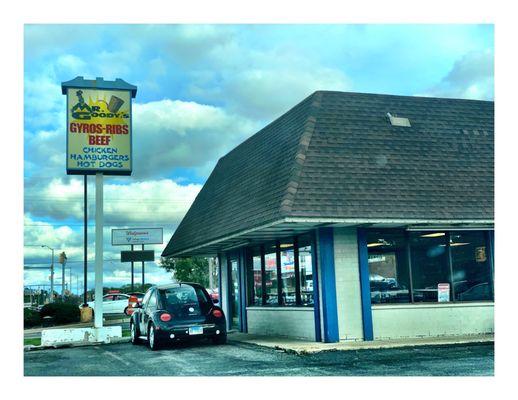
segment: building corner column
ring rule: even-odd
[[[373,327],[372,314],[370,290],[370,275],[368,261],[368,253],[366,233],[365,229],[358,229],[357,233],[358,237],[358,250],[359,266],[360,278],[361,300],[363,331],[363,336],[365,341],[373,341]]]
[[[320,228],[318,231],[317,240],[318,246],[319,276],[321,292],[321,301],[323,325],[323,341],[328,343],[339,342],[338,316],[337,309],[336,284],[334,258],[334,241],[333,228]]]

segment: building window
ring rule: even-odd
[[[389,303],[427,302],[482,301],[493,300],[492,254],[489,240],[491,233],[487,231],[426,231],[408,232],[401,230],[367,230],[367,243],[371,300],[372,304]]]
[[[404,232],[382,230],[378,231],[368,231],[367,236],[368,259],[369,269],[369,276],[371,295],[371,303],[375,304],[382,303],[406,303],[410,302],[410,289],[408,259],[405,236]]]
[[[450,236],[450,247],[452,264],[453,280],[453,289],[456,301],[472,301],[491,300],[493,299],[488,249],[484,232],[476,231],[466,231],[462,232],[452,232]]]
[[[258,306],[314,306],[313,291],[313,262],[312,251],[313,235],[307,234],[249,249],[250,256],[247,262],[249,297],[249,305]]]
[[[411,232],[410,237],[411,259],[413,287],[413,298],[414,302],[426,302],[451,301],[451,288],[450,271],[448,262],[447,243],[447,236],[445,232]],[[442,297],[438,298],[441,290]],[[448,293],[443,294],[444,290]]]
[[[258,306],[262,305],[262,270],[261,255],[260,248],[256,248],[258,249],[254,249],[252,257],[253,285],[253,292],[252,305]]]
[[[266,301],[266,305],[278,305],[278,294],[277,273],[276,250],[276,245],[272,245],[265,248],[265,279]]]
[[[296,278],[295,269],[294,250],[293,243],[284,242],[280,244],[281,262],[281,275],[282,287],[281,294],[283,302],[283,305],[296,305]]]
[[[305,237],[300,237],[298,241],[299,274],[300,290],[300,301],[302,306],[313,306],[314,302],[313,295],[313,280],[312,257],[311,237],[307,236]]]

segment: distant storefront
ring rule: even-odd
[[[221,158],[164,251],[163,256],[185,257],[194,255],[217,256],[219,269],[221,301],[228,318],[228,328],[256,334],[288,336],[320,341],[393,339],[397,338],[487,333],[493,332],[494,284],[494,210],[494,147],[493,102],[318,91]]]

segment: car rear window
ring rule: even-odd
[[[184,317],[197,316],[208,313],[210,306],[210,302],[203,290],[186,285],[167,289],[158,290],[162,305],[171,313],[178,317]]]

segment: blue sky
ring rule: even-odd
[[[82,274],[82,177],[67,177],[65,170],[65,97],[61,95],[60,83],[80,75],[89,80],[102,75],[108,81],[119,77],[139,87],[133,110],[134,146],[134,172],[132,177],[105,178],[105,283],[114,286],[129,283],[129,265],[118,263],[120,249],[109,244],[111,228],[147,226],[164,227],[164,241],[168,240],[219,158],[235,146],[316,90],[333,90],[493,100],[494,29],[492,25],[328,25],[25,25],[24,115],[25,263],[33,266],[49,262],[50,252],[34,245],[45,244],[67,253],[74,274]],[[48,271],[25,271],[25,284],[47,283]],[[149,282],[158,283],[170,278],[156,264],[148,263]],[[93,224],[91,220],[89,240],[91,266],[93,270]],[[90,184],[89,193],[92,217],[94,189]],[[165,245],[155,247],[157,257]]]

